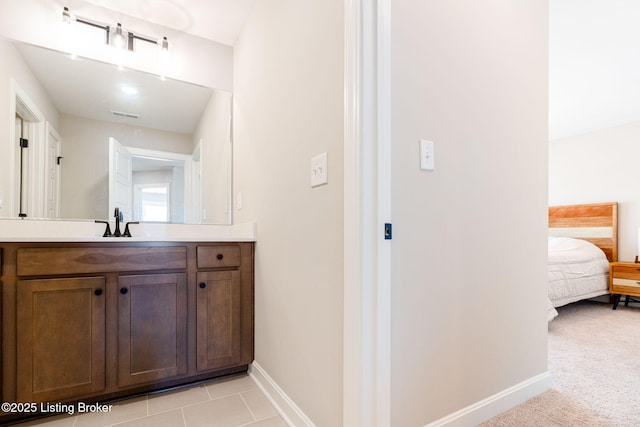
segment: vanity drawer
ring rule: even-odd
[[[238,267],[239,267],[241,258],[240,253],[240,247],[235,245],[222,245],[218,246],[197,246],[197,268]]]
[[[41,275],[74,274],[120,271],[137,271],[167,269],[185,269],[187,265],[187,252],[186,247],[109,247],[105,248],[95,247],[50,247],[48,248],[18,248],[17,253],[17,272],[18,276]]]

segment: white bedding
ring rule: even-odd
[[[548,242],[549,249],[548,270],[549,293],[548,312],[548,321],[552,320],[557,314],[555,308],[580,300],[590,298],[608,293],[608,281],[609,263],[603,251],[591,243],[584,240],[562,237],[549,237]]]

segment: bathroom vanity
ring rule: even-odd
[[[158,241],[127,239],[98,239],[94,241],[17,241],[0,242],[2,297],[2,402],[96,402],[179,385],[246,370],[253,360],[254,308],[254,241]],[[5,423],[18,415],[2,412],[0,423]]]

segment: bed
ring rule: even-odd
[[[573,302],[608,294],[608,282],[609,262],[617,261],[617,202],[609,203],[557,206],[549,207],[549,230],[548,295],[548,320],[550,321],[558,315],[556,308]]]

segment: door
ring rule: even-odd
[[[79,397],[103,390],[105,386],[105,277],[89,277],[85,278],[68,278],[19,281],[17,287],[17,402],[40,402]]]
[[[44,190],[45,204],[45,214],[46,218],[59,218],[60,182],[60,163],[59,165],[61,146],[61,137],[51,125],[47,122],[45,157],[45,186]]]
[[[129,276],[119,276],[118,311],[118,383],[121,387],[156,381],[186,373],[187,368],[186,351],[186,321],[187,315],[186,274],[153,274],[151,275]]]
[[[240,271],[228,271],[204,272],[197,273],[197,306],[196,310],[197,346],[197,371],[221,368],[238,363],[241,358],[241,338],[242,332],[240,320],[241,316],[241,306],[240,302],[241,294]]]
[[[122,213],[125,221],[130,221],[132,218],[132,155],[125,146],[121,144],[114,138],[109,137],[109,211],[112,216],[116,206]]]

